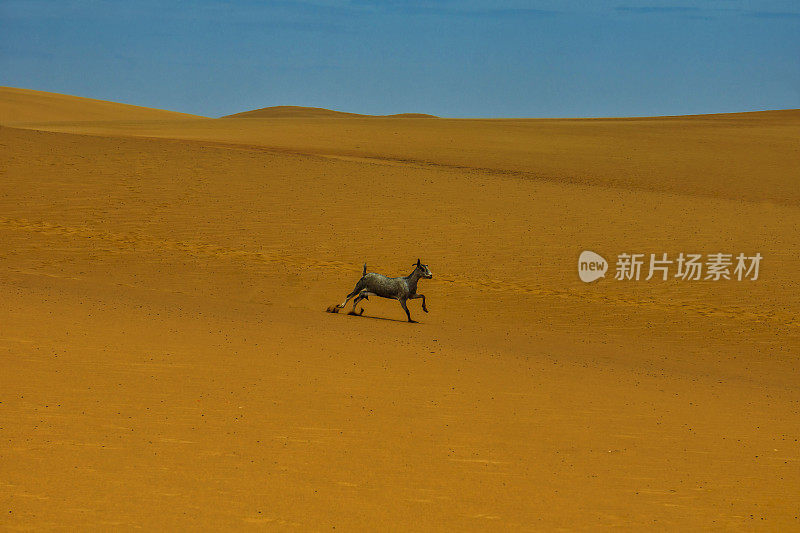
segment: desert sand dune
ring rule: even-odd
[[[172,119],[0,127],[0,280],[4,295],[0,318],[2,436],[8,444],[0,468],[4,524],[11,528],[209,528],[378,529],[387,524],[402,530],[702,529],[762,526],[775,530],[796,529],[800,425],[797,358],[800,341],[798,269],[797,112],[625,120],[403,120],[347,118],[218,120]],[[577,255],[587,247],[609,258],[618,252],[760,252],[765,258],[758,281],[617,281],[610,277],[587,286],[577,278]],[[353,288],[365,260],[370,270],[405,275],[419,256],[435,276],[420,283],[431,313],[411,302],[412,326],[396,302],[370,299],[361,318],[323,312]]]
[[[362,118],[210,120],[128,122],[124,124],[86,123],[35,124],[35,128],[77,133],[189,139],[223,143],[243,149],[269,150],[311,155],[356,158],[376,164],[434,166],[453,171],[472,172],[579,185],[613,187],[736,200],[763,201],[789,205],[800,205],[800,191],[794,177],[800,165],[800,154],[796,149],[800,115],[792,110],[740,115],[740,119],[716,115],[681,118],[539,120],[367,119]]]
[[[149,120],[187,118],[195,117],[193,115],[93,99],[34,90],[6,87],[0,87],[0,124],[20,122],[36,122],[130,120]]]
[[[227,115],[221,118],[340,118],[355,117],[364,118],[368,117],[379,118],[438,118],[436,116],[420,113],[404,113],[380,116],[343,112],[322,108],[313,107],[291,106],[273,106],[264,108]]]

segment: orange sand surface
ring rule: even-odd
[[[70,528],[365,530],[720,529],[762,527],[772,530],[800,529],[800,319],[800,185],[800,114],[796,111],[663,118],[559,120],[479,120],[346,118],[202,119],[162,116],[80,116],[84,101],[53,97],[51,117],[14,110],[7,96],[0,99],[0,353],[4,369],[0,376],[0,527],[12,530]],[[758,281],[615,281],[613,276],[585,285],[577,277],[577,256],[588,248],[614,261],[617,253],[761,253],[764,257]],[[418,324],[408,324],[398,302],[370,298],[362,318],[323,312],[352,289],[366,260],[369,270],[404,276],[419,256],[435,276],[419,283],[431,313],[423,313],[418,299],[408,304]]]

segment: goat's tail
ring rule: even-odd
[[[364,262],[363,269],[362,277],[367,275],[367,266]]]

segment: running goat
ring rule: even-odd
[[[347,314],[356,315],[363,315],[363,308],[356,314],[356,305],[363,300],[368,300],[371,295],[398,300],[406,314],[409,322],[417,322],[412,320],[407,305],[406,300],[422,298],[422,310],[427,313],[426,301],[424,294],[417,294],[417,285],[420,278],[431,279],[433,276],[427,265],[421,263],[419,259],[414,266],[414,270],[409,276],[392,278],[376,273],[367,273],[367,268],[365,263],[361,279],[357,283],[354,289],[341,304],[329,307],[326,311],[337,314],[340,309],[344,308],[348,301],[355,296],[353,303],[353,309]]]

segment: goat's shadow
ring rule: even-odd
[[[400,323],[410,323],[406,320],[400,319],[394,319],[387,317],[376,316],[368,315],[361,315],[357,314],[353,315],[347,314],[344,316],[353,316],[359,318],[386,321]],[[418,322],[413,322],[413,324],[418,324]]]
[[[339,311],[332,311],[332,307],[325,311],[328,313],[335,314],[340,314],[344,316],[376,320],[399,323],[410,323],[406,320],[400,319],[395,319],[387,317],[368,315],[363,315],[363,308],[360,313],[353,313],[349,312],[345,313],[339,313]],[[414,324],[418,324],[420,322],[415,321]]]

